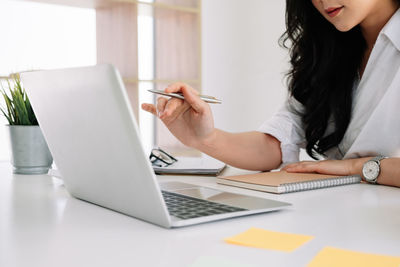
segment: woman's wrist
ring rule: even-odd
[[[352,163],[351,173],[348,175],[359,175],[363,178],[362,170],[365,163],[371,159],[373,158],[371,157],[365,157],[363,158],[353,159],[353,165]]]
[[[216,147],[218,136],[218,129],[214,128],[211,133],[207,135],[208,136],[202,138],[197,142],[193,145],[193,147],[201,151],[208,151],[211,149],[217,148]]]

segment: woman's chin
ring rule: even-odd
[[[342,24],[333,24],[338,31],[343,32],[347,32],[354,28],[355,26],[356,25]]]

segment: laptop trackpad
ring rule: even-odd
[[[163,182],[165,183],[160,183],[161,189],[164,190],[171,192],[174,192],[188,196],[211,201],[213,200],[211,199],[225,192],[217,190],[200,186],[196,185],[178,182]]]
[[[179,182],[160,182],[159,184],[162,190],[170,191],[172,192],[184,189],[201,188],[201,186]]]
[[[196,198],[210,201],[243,208],[252,210],[253,209],[273,209],[277,207],[281,207],[290,205],[291,204],[268,199],[254,197],[248,196],[232,193],[225,192],[213,189],[195,185],[177,182],[168,182],[164,183],[160,183],[161,188],[166,191],[175,192],[184,195]]]

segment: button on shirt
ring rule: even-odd
[[[343,139],[338,146],[325,152],[327,159],[342,159],[382,155],[393,157],[400,157],[400,8],[392,17],[382,30],[379,35],[371,54],[362,78],[355,86],[352,110],[352,118]],[[301,104],[291,97],[273,117],[263,123],[258,130],[273,136],[281,142],[282,158],[283,164],[299,161],[299,151],[306,146],[305,134],[301,117],[296,110],[301,112],[303,108]],[[333,122],[328,125],[327,133],[333,130]]]

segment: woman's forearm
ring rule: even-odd
[[[333,175],[358,175],[363,177],[362,170],[365,163],[374,157],[363,157],[365,158],[360,158],[337,160],[306,161],[299,162],[286,165],[283,170],[290,172],[317,173]],[[400,187],[400,158],[388,158],[381,160],[381,171],[378,177],[377,182],[379,184]]]
[[[259,132],[230,133],[216,129],[212,135],[205,141],[195,147],[201,151],[232,166],[243,169],[264,171],[278,168],[281,163],[281,155],[280,142],[275,138],[269,135]]]

